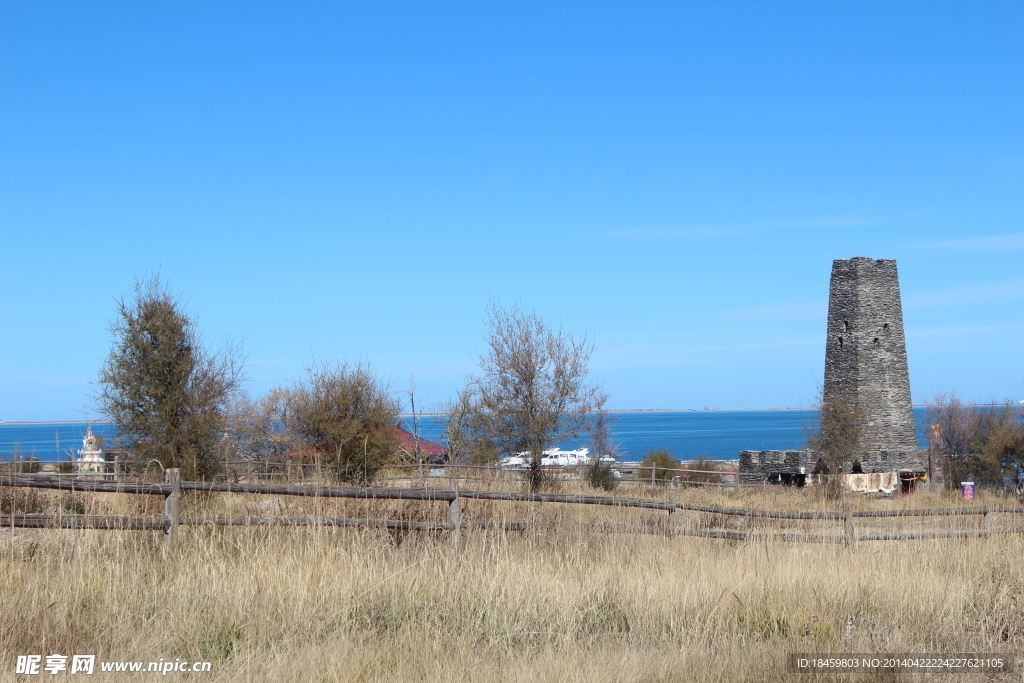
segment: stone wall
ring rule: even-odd
[[[814,461],[813,454],[804,448],[803,450],[778,450],[758,451],[746,450],[740,452],[739,465],[739,476],[741,484],[759,483],[773,473],[811,473],[814,468]]]
[[[738,475],[741,484],[754,484],[762,482],[774,473],[812,474],[819,458],[812,450],[793,450],[741,451],[739,460]],[[916,451],[909,455],[904,451],[895,452],[880,450],[874,454],[874,459],[870,462],[861,461],[862,469],[865,473],[877,472],[910,471],[927,471],[928,450]],[[852,463],[848,463],[844,474],[849,474]]]

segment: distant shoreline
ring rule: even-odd
[[[747,408],[698,408],[678,409],[656,408],[624,409],[608,409],[608,413],[675,413],[706,412],[757,412],[782,411],[818,410],[818,406],[795,406],[789,407]],[[418,414],[419,417],[432,417],[443,416],[445,413],[426,412]],[[983,407],[1003,404],[962,404],[966,407]],[[933,406],[926,404],[914,404],[911,408],[928,408]],[[403,413],[399,416],[405,418],[415,417],[411,414]]]
[[[700,408],[678,409],[656,408],[624,409],[609,409],[609,413],[678,413],[701,412],[757,412],[807,410],[817,410],[817,406],[797,406],[793,407],[743,408]],[[66,420],[44,421],[6,421],[0,420],[0,425],[33,425],[56,424],[108,424],[113,422],[112,420],[98,419],[96,420]],[[437,417],[445,415],[445,413],[433,412],[426,412],[415,415],[409,413],[403,413],[398,416],[404,418],[419,417]],[[964,407],[982,407],[1002,405],[1001,403],[987,404],[963,404]],[[912,408],[930,408],[929,404],[914,404]]]
[[[806,410],[817,409],[813,406],[799,406],[795,407],[780,407],[758,408],[707,408],[673,409],[656,408],[640,409],[629,409],[609,410],[609,412],[632,413],[655,412],[753,412],[774,411],[797,410]]]
[[[65,420],[43,421],[6,421],[0,420],[0,425],[34,425],[57,424],[112,424],[114,420],[98,419],[96,420]]]

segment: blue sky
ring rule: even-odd
[[[91,384],[110,346],[114,300],[130,293],[135,277],[158,273],[183,297],[210,346],[244,340],[253,394],[297,379],[311,359],[368,360],[400,390],[414,372],[420,404],[437,405],[455,392],[481,351],[486,302],[518,303],[595,342],[593,379],[606,385],[613,408],[732,408],[807,405],[822,375],[828,282],[832,259],[857,255],[898,259],[914,401],[952,390],[970,401],[1024,397],[1024,3],[725,2],[63,3],[0,3],[0,420],[90,418]]]

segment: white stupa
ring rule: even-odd
[[[104,449],[100,446],[98,438],[92,432],[90,424],[87,429],[87,433],[83,440],[83,448],[78,451],[79,458],[76,461],[78,473],[102,473],[105,469]]]

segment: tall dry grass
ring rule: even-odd
[[[213,681],[784,681],[786,652],[1021,652],[1024,641],[1024,540],[1020,535],[841,545],[747,542],[597,531],[602,524],[664,521],[664,513],[549,504],[506,504],[465,500],[465,520],[530,521],[527,532],[463,531],[461,548],[453,549],[447,534],[334,528],[184,527],[179,545],[169,548],[152,532],[5,530],[0,533],[2,616],[0,620],[0,677],[12,679],[17,654],[97,654],[99,660],[189,659],[213,661],[212,674],[167,674],[178,679]],[[274,514],[443,519],[444,503],[278,500]],[[732,492],[699,489],[679,491],[676,499],[736,506],[805,509],[819,504],[806,492],[775,490]],[[269,506],[255,496],[231,495],[186,496],[183,514],[257,514]],[[107,494],[80,495],[87,513],[150,514],[160,499]],[[892,501],[859,501],[858,506],[926,506],[947,500],[939,493]],[[684,525],[708,524],[707,516],[678,512]],[[927,680],[919,676],[873,676],[862,680]],[[79,507],[53,495],[53,506]],[[944,521],[971,527],[977,518]],[[133,674],[106,674],[120,681]]]

